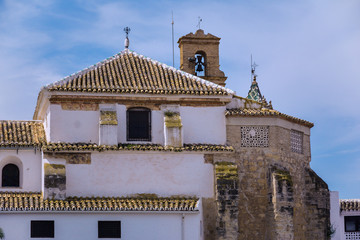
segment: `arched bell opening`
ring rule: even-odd
[[[206,53],[202,51],[197,51],[195,54],[195,75],[198,76],[206,76]]]

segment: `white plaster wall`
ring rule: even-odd
[[[180,109],[180,114],[182,121],[183,127],[183,131],[184,143],[197,143],[220,144],[226,144],[226,131],[225,106],[219,107],[185,107],[181,106]]]
[[[344,239],[344,230],[343,217],[340,216],[340,207],[339,192],[335,191],[330,191],[330,221],[335,230],[336,230],[334,235],[333,235],[331,239],[334,240],[340,240]]]
[[[78,111],[62,110],[61,105],[57,104],[51,104],[50,107],[51,114],[50,117],[51,118],[50,123],[51,128],[50,131],[50,142],[68,142],[72,143],[81,142],[88,142],[99,143],[99,111]]]
[[[44,120],[44,127],[46,138],[48,141],[50,138],[50,107],[49,107],[46,112],[46,114]]]
[[[0,225],[5,234],[5,240],[11,240],[30,239],[30,224],[31,220],[53,220],[55,227],[55,238],[50,238],[61,240],[68,239],[85,240],[98,239],[98,221],[108,220],[121,221],[121,239],[138,240],[136,239],[157,240],[194,240],[201,239],[200,234],[200,213],[195,213],[185,214],[184,223],[184,239],[181,238],[181,223],[182,215],[179,213],[148,213],[144,212],[122,213],[35,213],[0,213]]]
[[[91,164],[66,164],[66,188],[67,196],[127,196],[135,194],[148,193],[154,193],[160,196],[182,195],[204,197],[211,197],[214,195],[213,182],[213,165],[204,163],[203,154],[197,153],[161,153],[141,152],[138,151],[134,152],[113,152],[91,153]],[[59,159],[47,159],[52,162]]]
[[[18,166],[20,171],[20,187],[14,188],[16,187],[1,187],[0,183],[0,191],[8,191],[37,192],[41,191],[41,158],[41,152],[38,150],[30,149],[24,150],[19,148],[18,152],[15,150],[0,150],[0,182],[2,178],[2,168],[7,164],[12,163]]]
[[[50,104],[50,113],[47,114],[47,118],[45,122],[45,127],[48,140],[52,142],[68,142],[72,143],[81,142],[87,142],[99,143],[99,111],[77,111],[63,110],[59,104]],[[182,118],[184,143],[197,143],[220,144],[225,144],[226,140],[225,110],[225,106],[220,107],[180,107],[180,113]],[[164,112],[160,110],[151,110],[151,142],[143,142],[133,141],[128,143],[152,143],[164,145]],[[117,130],[118,142],[122,143],[126,143],[126,106],[117,104],[115,107],[117,112],[118,124]]]

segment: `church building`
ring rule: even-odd
[[[128,37],[125,42],[125,49],[118,54],[56,82],[44,86],[39,92],[33,120],[0,120],[0,226],[3,230],[6,240],[35,239],[98,239],[197,240],[249,239],[288,240],[329,239],[330,215],[330,201],[328,186],[311,168],[310,131],[313,123],[277,111],[261,94],[254,68],[252,82],[248,95],[242,98],[226,87],[227,76],[220,70],[219,51],[220,38],[199,29],[178,39],[180,51],[180,70],[130,50]]]

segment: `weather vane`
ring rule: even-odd
[[[202,20],[199,15],[198,19],[198,23],[197,26],[199,30],[201,28],[200,25],[202,21]]]
[[[257,75],[255,73],[256,67],[258,66],[255,62],[255,60],[253,63],[252,58],[252,54],[251,56],[251,81],[256,80]]]
[[[124,43],[126,50],[129,46],[129,42],[128,35],[131,30],[129,27],[125,27],[124,30],[125,34],[126,32],[126,37]]]

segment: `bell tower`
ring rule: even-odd
[[[195,75],[204,79],[220,85],[225,87],[225,82],[227,78],[224,73],[220,70],[219,59],[219,48],[220,38],[208,33],[209,34],[204,34],[204,31],[202,29],[198,29],[195,34],[191,33],[181,37],[178,41],[179,46],[180,50],[180,69],[191,74]]]

